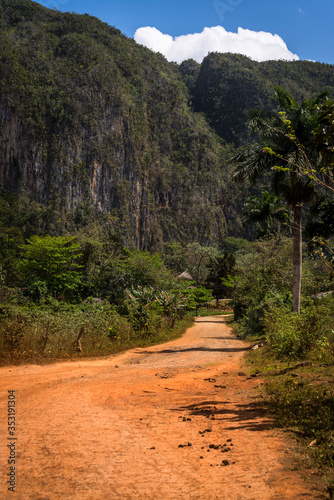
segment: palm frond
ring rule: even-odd
[[[275,158],[270,154],[266,152],[263,145],[259,143],[250,144],[238,150],[238,152],[230,159],[230,163],[234,166],[233,178],[237,181],[245,181],[254,184],[262,173],[271,168],[272,168],[275,163]]]
[[[275,92],[274,96],[280,107],[281,108],[285,111],[290,112],[292,109],[297,107],[297,105],[290,93],[286,90],[279,86],[275,86]]]

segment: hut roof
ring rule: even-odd
[[[192,281],[194,280],[192,276],[186,271],[185,271],[179,275],[178,278],[181,279]]]

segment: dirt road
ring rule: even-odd
[[[136,349],[117,356],[95,360],[60,363],[54,365],[9,367],[0,368],[0,419],[0,498],[44,500],[53,499],[118,499],[167,500],[171,499],[272,500],[321,498],[315,491],[311,491],[293,468],[290,447],[265,413],[258,406],[254,390],[261,380],[240,375],[240,360],[246,348],[244,344],[232,336],[224,317],[197,318],[195,325],[181,339],[148,349]],[[7,434],[8,390],[15,390],[15,415],[15,440]],[[15,484],[15,492],[8,490],[10,477]],[[8,462],[10,457],[15,460],[15,471]]]

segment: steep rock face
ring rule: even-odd
[[[181,240],[190,241],[202,238],[203,243],[213,244],[219,242],[226,233],[226,224],[219,197],[220,186],[224,181],[218,174],[217,158],[214,152],[204,146],[187,165],[172,160],[177,154],[169,144],[158,144],[155,139],[149,139],[144,133],[141,137],[148,151],[139,155],[133,140],[130,121],[109,106],[105,105],[105,115],[101,117],[94,128],[78,127],[76,131],[56,127],[39,140],[29,133],[14,109],[0,105],[0,183],[8,189],[19,193],[42,204],[47,204],[58,210],[74,211],[81,204],[93,207],[97,210],[110,213],[115,225],[127,244],[140,248],[160,248],[164,241]],[[189,123],[192,140],[200,146],[208,137],[198,132],[194,124]]]
[[[110,214],[114,226],[128,244],[140,248],[162,249],[164,242],[178,240],[215,244],[221,241],[226,231],[225,217],[219,201],[219,194],[225,180],[222,148],[202,117],[194,114],[188,106],[188,94],[175,66],[156,54],[121,35],[119,31],[91,17],[52,11],[27,0],[0,0],[0,62],[2,69],[0,76],[0,181],[5,188],[23,194],[31,199],[59,210],[74,211],[81,204]]]
[[[39,169],[39,150],[38,145],[26,132],[22,126],[21,120],[15,111],[0,103],[0,182],[10,190],[17,191],[19,186],[23,192],[26,185],[29,193],[34,186],[33,190],[36,194],[40,189],[41,180]]]
[[[133,236],[133,240],[138,248],[148,247],[150,231],[150,204],[148,200],[148,181],[140,175],[137,167],[130,159],[124,147],[122,116],[107,106],[105,115],[100,121],[94,135],[88,130],[80,129],[80,136],[65,130],[61,133],[51,132],[46,141],[39,141],[28,133],[16,111],[2,104],[0,108],[0,183],[8,189],[17,192],[43,204],[49,203],[57,209],[74,210],[83,202],[101,211],[117,214],[127,226],[124,236]],[[109,154],[102,152],[104,145],[114,133],[120,136],[119,147],[110,148]]]

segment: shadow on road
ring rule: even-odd
[[[214,420],[218,420],[223,419],[227,425],[223,428],[227,430],[245,429],[251,431],[267,431],[273,429],[277,426],[273,420],[268,415],[268,413],[265,408],[260,402],[256,402],[245,404],[240,404],[229,401],[203,401],[193,404],[182,406],[174,411],[184,412],[188,409],[189,415],[207,417],[208,423]]]
[[[219,340],[227,340],[231,341],[231,340],[235,341],[244,342],[243,340],[232,336],[230,337],[221,337],[215,336],[213,337],[202,337],[202,339],[204,338],[208,339]]]
[[[155,354],[173,354],[189,352],[244,352],[250,349],[249,347],[233,348],[218,348],[198,347],[190,347],[192,348],[178,349],[168,349],[159,351],[155,351]]]

